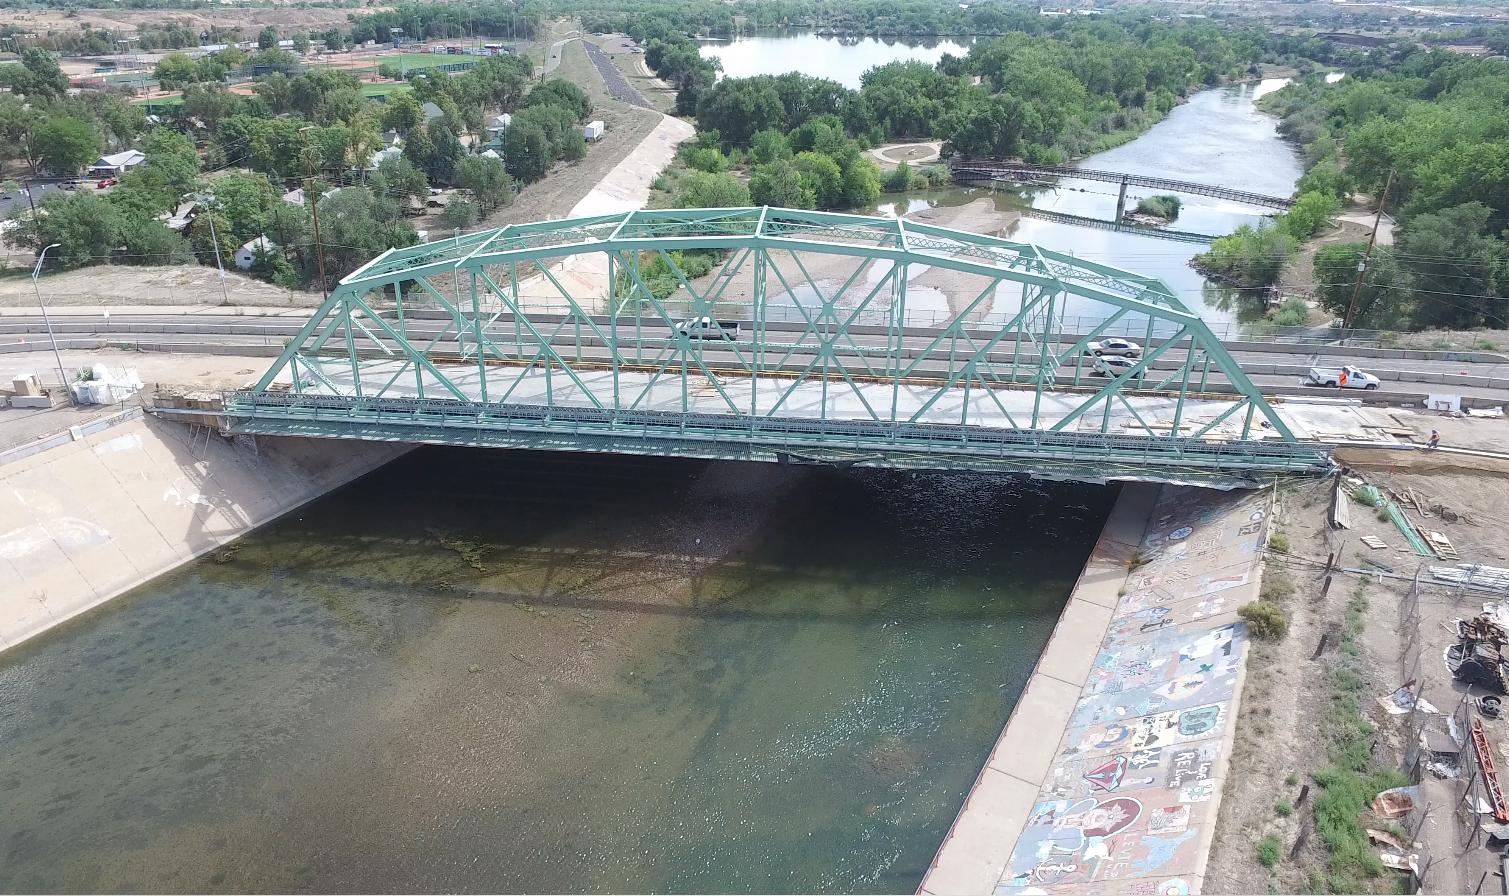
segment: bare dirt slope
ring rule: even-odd
[[[318,306],[322,299],[318,292],[295,292],[237,273],[227,272],[223,296],[215,268],[195,265],[155,266],[96,266],[45,276],[39,283],[44,298],[50,305],[135,306],[153,305]],[[31,280],[25,276],[0,279],[0,307],[35,307],[37,303]]]

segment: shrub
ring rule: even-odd
[[[1287,817],[1291,815],[1293,811],[1291,803],[1287,800],[1282,800],[1275,804],[1274,811],[1280,817]]]
[[[912,186],[912,175],[910,165],[904,160],[899,163],[897,167],[887,178],[884,184],[884,192],[904,192]]]
[[[1276,833],[1269,833],[1260,840],[1257,847],[1257,861],[1266,868],[1272,868],[1276,866],[1280,858],[1282,847],[1282,843]]]
[[[1136,211],[1155,217],[1170,221],[1176,219],[1180,212],[1182,205],[1180,198],[1174,195],[1158,195],[1142,199],[1138,204]]]
[[[1286,569],[1279,567],[1265,569],[1259,594],[1259,601],[1274,603],[1280,603],[1290,598],[1294,592],[1293,582]]]
[[[1287,633],[1289,623],[1287,617],[1281,608],[1274,604],[1263,600],[1258,600],[1244,605],[1238,611],[1239,616],[1246,621],[1253,636],[1262,640],[1281,640]]]
[[[1286,299],[1283,304],[1268,315],[1267,321],[1275,326],[1286,327],[1295,327],[1307,325],[1309,317],[1309,307],[1303,299],[1295,298]]]
[[[1286,534],[1281,532],[1275,532],[1270,535],[1268,542],[1268,546],[1274,551],[1280,553],[1288,553],[1290,550],[1290,544]]]

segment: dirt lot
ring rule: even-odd
[[[200,31],[211,27],[238,28],[253,34],[268,24],[283,29],[318,29],[348,25],[348,18],[355,10],[340,8],[309,8],[289,3],[252,9],[225,8],[221,9],[169,10],[86,9],[70,10],[56,9],[38,10],[12,9],[6,11],[5,21],[29,31],[45,33],[52,31],[70,31],[87,25],[92,28],[132,32],[144,25],[161,26],[177,23],[192,31]],[[388,7],[363,7],[358,11],[364,14],[385,11]]]
[[[1405,728],[1408,716],[1387,714],[1376,701],[1417,673],[1424,682],[1424,699],[1449,715],[1464,689],[1452,682],[1441,660],[1449,620],[1477,613],[1486,596],[1453,594],[1448,588],[1427,584],[1421,591],[1418,621],[1401,612],[1410,581],[1377,576],[1378,572],[1410,577],[1421,564],[1449,565],[1450,561],[1421,557],[1410,551],[1393,525],[1350,498],[1352,529],[1330,530],[1331,479],[1282,489],[1276,528],[1288,541],[1287,553],[1270,541],[1263,592],[1290,613],[1290,633],[1279,642],[1256,641],[1250,660],[1232,765],[1213,851],[1205,888],[1212,893],[1303,892],[1399,892],[1393,871],[1372,876],[1333,856],[1325,843],[1336,828],[1317,824],[1316,804],[1327,796],[1327,786],[1343,789],[1332,777],[1349,728],[1367,801],[1377,787],[1405,783],[1405,749],[1415,736]],[[1414,492],[1432,515],[1424,517],[1412,504],[1405,509],[1412,520],[1447,535],[1466,561],[1509,566],[1509,540],[1500,535],[1509,520],[1509,476],[1464,473],[1368,473],[1369,482],[1386,489]],[[1483,873],[1497,868],[1497,854],[1464,844],[1466,829],[1452,814],[1463,784],[1424,773],[1421,801],[1433,807],[1429,814],[1389,822],[1364,809],[1340,813],[1370,828],[1388,831],[1419,822],[1417,839],[1408,849],[1434,862],[1426,875],[1425,893],[1472,892]],[[1490,722],[1487,731],[1503,766],[1508,760],[1509,722]],[[1371,569],[1373,577],[1338,572],[1326,589],[1324,565],[1333,550],[1338,568]],[[1264,837],[1277,847],[1271,869],[1258,860]],[[1359,541],[1365,535],[1380,537],[1388,547],[1377,551]],[[1383,848],[1362,837],[1362,855],[1375,855]],[[1421,716],[1426,726],[1445,729],[1442,716]],[[1484,892],[1498,892],[1498,882],[1489,882]],[[1356,727],[1360,718],[1375,730]],[[1293,592],[1282,598],[1286,580]]]
[[[262,281],[227,271],[225,297],[221,294],[216,268],[191,264],[160,267],[98,266],[49,275],[40,280],[40,288],[49,305],[241,305],[298,307],[319,305],[322,299],[318,293],[292,292]],[[0,278],[0,307],[35,307],[36,299],[29,277]]]

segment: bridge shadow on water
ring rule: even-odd
[[[1012,595],[1065,574],[1064,557],[1047,548],[1054,539],[1090,548],[1115,489],[1072,483],[1047,483],[997,475],[932,473],[478,449],[423,448],[272,527],[274,575],[311,593],[358,591],[411,600],[484,602],[532,611],[602,612],[724,621],[827,623],[856,627],[905,623],[918,612],[911,593],[960,580],[998,588],[999,597],[975,602],[941,601],[928,609],[930,620],[991,621],[1010,611]],[[779,599],[799,592],[805,600]]]

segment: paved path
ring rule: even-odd
[[[1218,812],[1245,666],[1247,634],[1235,611],[1256,596],[1270,510],[1267,493],[1235,495],[1183,487],[1126,486],[1036,669],[922,885],[926,894],[1095,894],[1200,892]],[[1145,561],[1128,571],[1135,555]]]
[[[887,144],[868,150],[870,155],[885,166],[895,168],[903,158],[898,151],[919,148],[927,150],[927,152],[915,158],[905,157],[905,161],[911,166],[933,163],[939,160],[941,153],[942,141],[919,141]],[[895,158],[888,153],[897,153]]]

